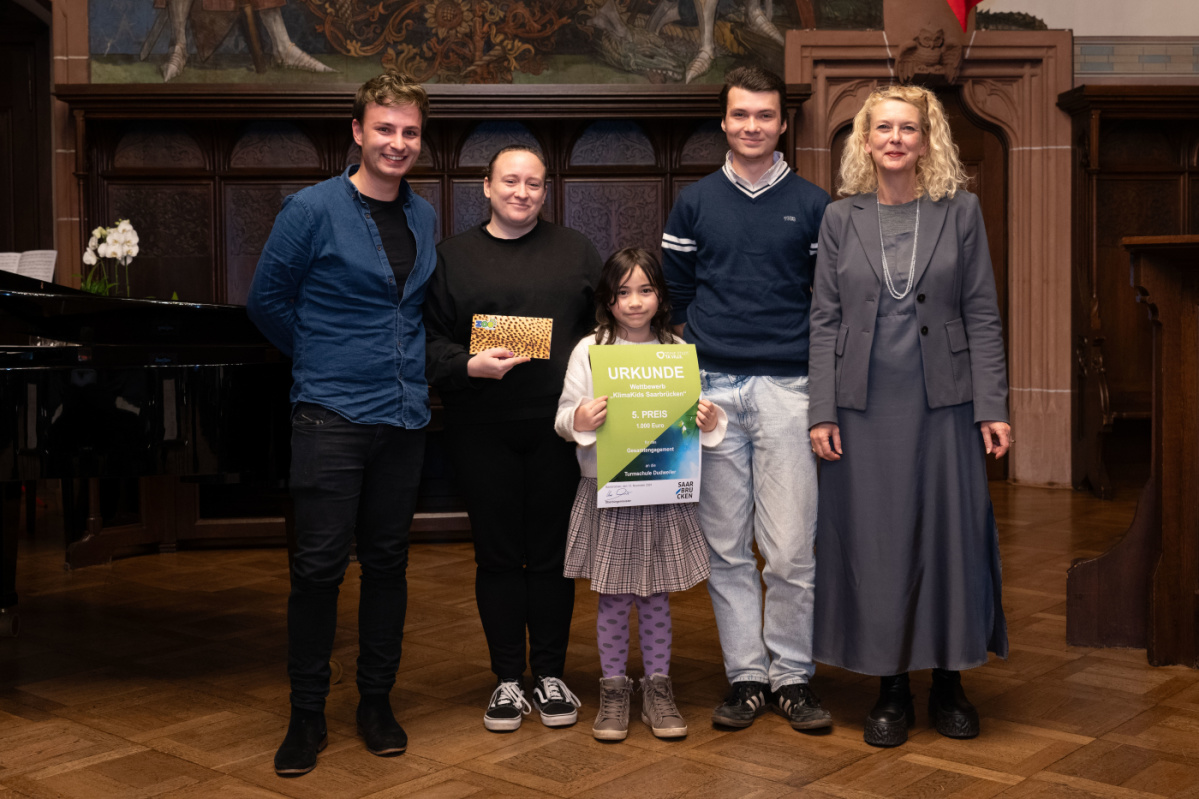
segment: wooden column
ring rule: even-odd
[[[1099,557],[1074,563],[1067,576],[1067,641],[1070,645],[1145,647],[1151,665],[1199,665],[1199,445],[1199,236],[1126,237],[1120,242],[1131,254],[1131,281],[1137,301],[1146,305],[1152,326],[1152,398],[1151,475],[1139,501],[1134,521],[1121,541]]]
[[[1121,243],[1131,251],[1131,280],[1139,302],[1146,304],[1153,327],[1153,356],[1151,480],[1154,484],[1153,495],[1160,519],[1160,555],[1152,576],[1147,654],[1152,665],[1181,664],[1199,666],[1199,495],[1199,236],[1127,237]]]

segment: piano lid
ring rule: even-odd
[[[6,272],[0,272],[0,338],[24,335],[84,344],[204,346],[270,346],[249,318],[243,306],[98,296],[75,289]]]

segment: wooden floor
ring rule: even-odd
[[[594,638],[594,595],[580,585],[566,680],[585,702],[576,727],[551,731],[532,719],[512,735],[487,733],[480,719],[493,683],[473,598],[471,549],[466,545],[421,545],[413,549],[405,652],[392,702],[411,739],[408,754],[388,760],[369,755],[354,732],[355,691],[351,674],[333,689],[327,711],[331,740],[314,773],[288,781],[274,776],[271,757],[286,728],[285,626],[286,556],[282,550],[195,552],[141,557],[64,573],[60,546],[24,542],[19,577],[23,631],[18,639],[0,639],[0,797],[437,797],[546,796],[575,797],[1199,797],[1199,672],[1183,668],[1149,668],[1143,651],[1074,649],[1065,645],[1065,571],[1072,558],[1099,553],[1124,530],[1133,513],[1134,489],[1107,504],[1078,493],[994,485],[993,492],[1000,529],[1012,656],[967,673],[965,686],[982,713],[982,737],[972,741],[946,740],[925,725],[928,673],[915,674],[918,725],[907,745],[889,751],[863,744],[861,720],[873,702],[875,679],[821,667],[813,683],[836,720],[831,735],[801,735],[770,713],[742,732],[716,731],[708,716],[726,690],[709,600],[703,586],[674,601],[675,659],[671,673],[692,734],[678,742],[658,741],[635,719],[627,742],[600,744],[590,737],[598,680]],[[336,656],[353,670],[357,576],[346,578]]]

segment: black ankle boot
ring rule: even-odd
[[[897,675],[880,677],[880,696],[867,717],[864,728],[864,739],[867,744],[880,747],[893,747],[903,744],[907,738],[907,731],[914,723],[914,707],[907,673]]]
[[[980,731],[979,717],[976,709],[966,697],[962,688],[960,672],[938,669],[934,669],[929,702],[929,711],[930,723],[944,736],[960,739],[967,739],[977,737]]]
[[[407,736],[404,730],[394,717],[388,695],[361,696],[356,715],[358,731],[364,738],[368,751],[378,756],[390,757],[401,754],[406,750]]]
[[[323,712],[306,710],[293,707],[287,733],[275,756],[274,765],[277,775],[285,777],[295,777],[309,772],[315,767],[318,753],[327,745],[327,730]]]

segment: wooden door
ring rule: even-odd
[[[1007,262],[1007,147],[996,129],[973,116],[962,104],[959,90],[953,86],[936,91],[945,109],[966,172],[971,177],[967,189],[979,197],[982,208],[996,284],[1003,329],[1005,352],[1010,352],[1009,344]],[[830,185],[837,187],[837,172],[850,129],[847,125],[835,135],[831,148],[832,177]],[[987,459],[988,479],[1007,479],[1007,458],[999,461]]]
[[[53,215],[50,192],[51,133],[49,123],[49,32],[47,26],[27,11],[14,3],[0,4],[0,251],[18,251],[53,248]]]

